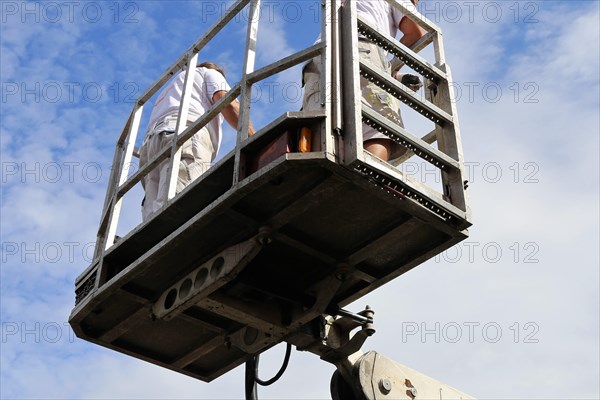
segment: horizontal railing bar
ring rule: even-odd
[[[379,86],[398,97],[404,103],[408,106],[433,122],[441,126],[449,125],[453,124],[453,117],[435,105],[419,96],[413,91],[402,84],[397,80],[386,74],[380,69],[367,62],[360,61],[360,69],[361,75],[374,82]]]
[[[374,181],[387,186],[400,196],[413,199],[422,206],[445,219],[454,218],[456,222],[461,221],[459,225],[469,225],[466,213],[447,201],[440,198],[440,194],[422,183],[413,179],[397,170],[383,165],[383,162],[366,151],[364,152],[365,160],[356,165],[355,169]]]
[[[284,70],[311,59],[320,54],[325,47],[326,43],[321,42],[303,50],[282,59],[259,69],[248,75],[247,80],[250,83],[255,83]]]
[[[409,48],[415,53],[418,53],[432,43],[434,38],[432,34],[427,32],[424,36]],[[399,70],[399,69],[406,64],[397,57],[395,55],[391,61],[392,67],[392,72]]]
[[[400,61],[405,63],[406,65],[425,77],[425,78],[437,81],[441,80],[447,82],[447,76],[443,71],[433,65],[424,58],[417,54],[409,48],[388,35],[382,32],[361,16],[357,16],[359,31],[360,33],[367,34],[367,38],[373,41],[385,50],[390,52]]]
[[[406,153],[390,162],[392,165],[397,166],[401,164],[416,155],[413,151],[409,150]],[[436,142],[438,129],[437,127],[422,137],[421,140],[429,144]]]
[[[238,0],[232,7],[228,9],[224,15],[197,41],[173,64],[138,98],[138,103],[141,105],[148,101],[167,81],[187,64],[189,58],[192,53],[197,53],[213,38],[220,32],[223,27],[235,17],[251,0]]]
[[[376,112],[364,106],[362,110],[363,121],[372,126],[374,124],[378,130],[402,145],[413,151],[416,155],[424,159],[443,171],[456,170],[460,168],[458,162],[440,151],[434,148],[419,138],[413,135],[398,125],[390,121]]]

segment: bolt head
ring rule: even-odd
[[[390,380],[386,378],[382,378],[379,382],[379,387],[380,391],[384,394],[388,394],[391,392],[392,388],[392,384]]]

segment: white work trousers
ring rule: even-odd
[[[213,151],[213,147],[208,129],[204,127],[182,146],[181,160],[179,164],[179,169],[176,188],[176,193],[180,192],[187,186],[210,168]],[[143,178],[142,182],[145,192],[145,198],[142,204],[142,217],[144,222],[154,213],[162,208],[167,203],[168,179],[167,173],[169,160],[167,159],[152,170]],[[147,134],[140,150],[140,168],[147,164],[163,147],[171,144],[175,134],[171,133],[160,132],[158,128]],[[187,121],[189,125],[194,121]]]

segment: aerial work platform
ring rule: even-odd
[[[401,2],[390,1],[430,33],[410,50],[392,38],[384,37],[359,18],[351,1],[336,14],[338,1],[326,2],[322,24],[323,42],[254,72],[254,63],[258,18],[249,20],[244,76],[221,101],[189,128],[178,127],[178,137],[149,166],[128,177],[127,166],[131,160],[143,105],[180,67],[194,68],[200,51],[219,30],[247,5],[251,15],[258,15],[259,1],[240,0],[139,99],[119,139],[99,232],[94,262],[76,281],[76,304],[69,319],[77,337],[205,381],[213,380],[282,340],[327,359],[331,349],[322,343],[322,315],[337,315],[342,308],[466,238],[471,224],[463,180],[463,164],[456,112],[449,95],[451,77],[443,56],[440,29]],[[181,145],[239,95],[243,119],[235,148],[179,194],[169,193],[170,200],[160,212],[115,242],[122,197],[162,160],[177,165]],[[337,101],[323,101],[322,112],[287,112],[248,138],[251,85],[269,76],[320,55],[323,66],[322,95]],[[362,149],[362,122],[372,125],[409,149],[403,160],[413,155],[438,168],[443,180],[441,193]],[[435,124],[435,130],[421,139],[360,104],[360,75],[376,82]],[[373,67],[358,61],[355,44],[359,31],[377,42],[427,79],[425,99]],[[301,130],[312,132],[310,151],[300,151],[297,145]],[[433,42],[437,61],[431,64],[416,53]]]

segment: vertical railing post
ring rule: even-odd
[[[449,65],[444,65],[440,68],[446,73],[448,83],[435,86],[435,92],[431,96],[432,103],[453,116],[453,124],[440,127],[436,130],[438,149],[449,156],[458,161],[459,169],[451,172],[442,172],[442,179],[444,194],[449,202],[460,209],[468,213],[468,201],[464,184],[465,171],[464,170],[464,160],[459,125],[457,108],[454,100],[451,71]]]
[[[322,2],[321,31],[321,40],[327,44],[321,55],[321,69],[320,84],[321,106],[324,107],[326,122],[322,131],[321,150],[332,155],[335,154],[335,145],[332,133],[332,103],[333,101],[332,94],[334,90],[332,87],[332,65],[333,48],[332,37],[332,26],[331,22],[334,18],[335,11],[334,6],[335,1],[331,0]]]
[[[428,100],[452,116],[453,120],[453,125],[436,126],[435,132],[438,149],[459,162],[459,170],[448,172],[441,171],[443,190],[444,195],[447,201],[467,213],[467,218],[469,218],[468,202],[464,180],[465,175],[464,166],[464,162],[457,110],[456,104],[454,100],[453,83],[450,67],[446,64],[445,51],[443,43],[443,37],[441,31],[435,31],[433,38],[434,53],[436,66],[446,73],[447,82],[436,85],[429,81],[433,89],[426,92]]]
[[[167,174],[169,178],[169,182],[167,190],[167,201],[169,201],[174,197],[176,193],[181,155],[183,144],[179,145],[177,144],[180,134],[186,129],[190,105],[196,67],[198,59],[198,53],[194,52],[188,58],[181,103],[180,102],[179,109],[178,118],[176,126],[176,131],[171,144],[171,155],[169,159]]]
[[[433,41],[435,61],[435,65],[443,69],[446,63],[445,51],[443,45],[443,36],[440,31],[436,31],[433,36]]]
[[[337,143],[342,143],[339,136],[342,131],[342,103],[341,86],[342,82],[341,77],[341,48],[340,37],[341,33],[340,26],[340,20],[339,16],[341,12],[340,8],[341,4],[341,0],[331,0],[331,36],[328,42],[328,48],[330,48],[331,62],[331,80],[329,85],[331,93],[329,97],[331,100],[331,141],[328,145],[328,149],[333,150],[337,160],[341,154],[343,149],[336,148]]]
[[[108,214],[112,212],[112,206],[115,194],[117,190],[118,172],[120,168],[123,157],[122,156],[122,147],[120,142],[116,144],[113,159],[113,163],[107,185],[107,187],[101,218],[100,226],[97,233],[96,243],[94,251],[94,261],[98,259],[103,254],[105,247],[105,239],[107,235],[108,225],[104,223],[105,217]],[[130,118],[134,115],[132,114]]]
[[[137,136],[139,129],[143,109],[143,105],[137,104],[134,107],[133,117],[129,132],[126,138],[125,149],[121,159],[118,183],[114,191],[111,203],[112,209],[110,212],[107,234],[105,238],[104,250],[108,249],[114,242],[119,220],[122,203],[122,195],[119,195],[119,188],[127,179]]]
[[[252,84],[248,82],[247,78],[254,70],[255,66],[258,30],[260,14],[260,0],[253,0],[250,4],[249,17],[247,31],[245,53],[244,67],[240,84],[241,89],[240,98],[240,115],[238,123],[236,139],[235,158],[233,182],[234,186],[239,181],[245,177],[245,157],[241,152],[241,143],[248,138],[248,134],[250,123],[250,114],[251,102]]]
[[[361,109],[362,95],[360,83],[359,54],[357,45],[358,41],[357,9],[354,1],[348,1],[342,8],[342,33],[341,37],[342,49],[342,84],[344,119],[344,162],[347,166],[358,159],[363,160],[362,125],[362,114]]]

